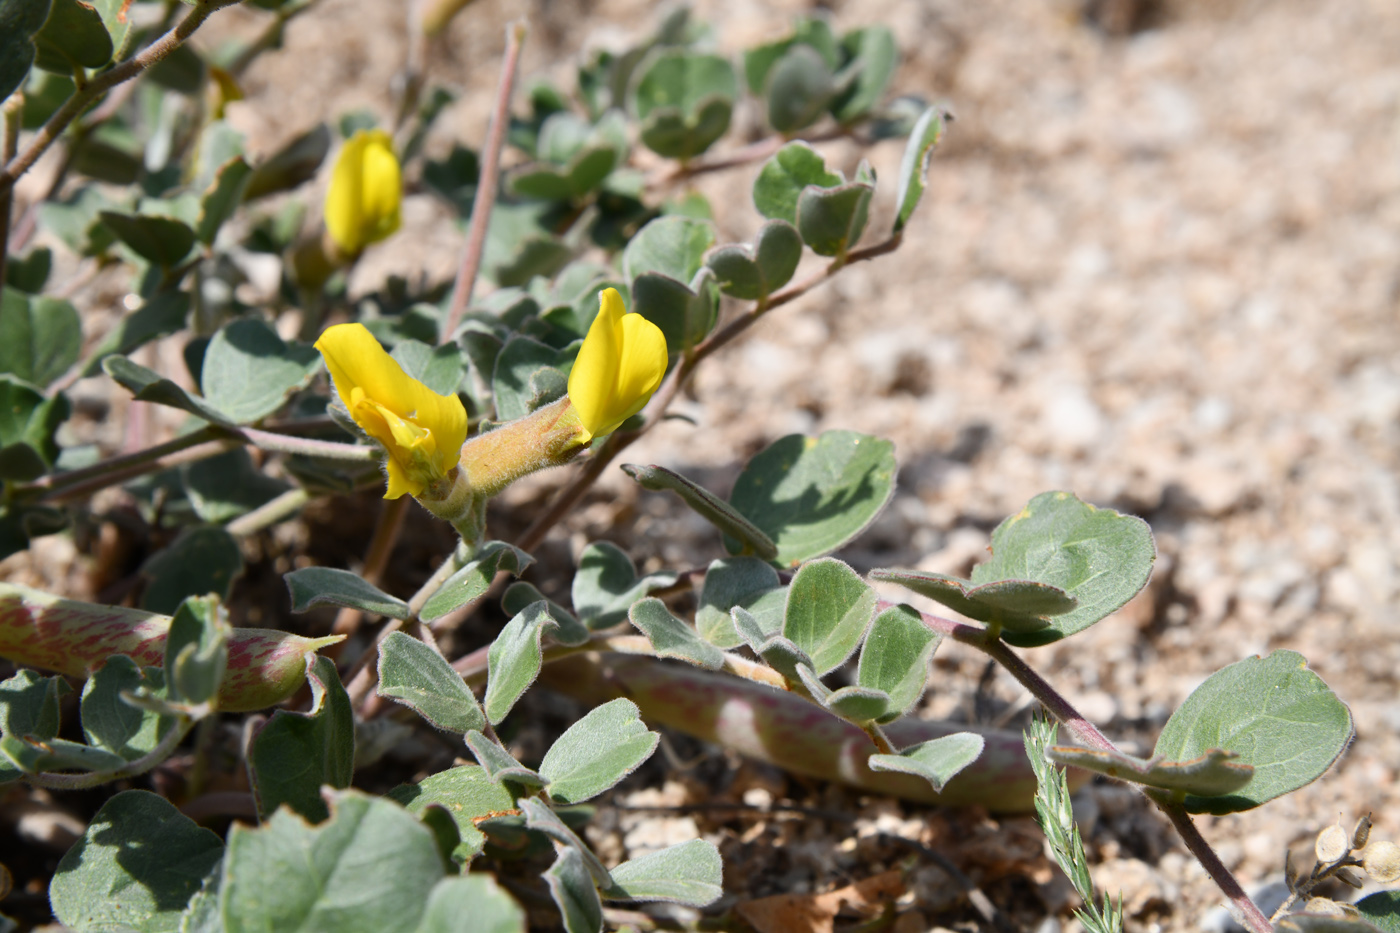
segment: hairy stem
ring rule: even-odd
[[[1235,920],[1253,933],[1272,933],[1273,927],[1269,920],[1252,900],[1202,835],[1182,803],[1172,799],[1170,795],[1160,790],[1146,789],[1145,793],[1168,818],[1191,852],[1227,897],[1230,911]]]
[[[68,99],[35,134],[23,151],[8,160],[0,171],[0,192],[8,192],[19,177],[29,170],[70,124],[90,104],[108,90],[139,75],[144,70],[165,58],[192,36],[212,13],[237,0],[199,0],[176,26],[138,54],[95,77]]]
[[[482,161],[481,171],[473,205],[467,241],[453,289],[448,312],[439,334],[439,343],[445,343],[451,339],[470,301],[485,245],[488,225],[494,205],[498,184],[500,159],[509,118],[509,108],[519,56],[528,30],[522,21],[508,26],[506,50]]]
[[[23,779],[32,785],[56,790],[81,790],[140,775],[164,762],[174,751],[197,720],[186,716],[180,716],[176,723],[150,752],[120,768],[114,770],[75,774],[47,772],[25,775]]]
[[[235,537],[254,534],[291,516],[310,501],[311,495],[304,487],[295,487],[282,493],[261,506],[229,522],[224,528]]]

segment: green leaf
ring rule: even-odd
[[[1004,635],[1023,635],[1038,632],[1051,624],[1051,617],[1069,612],[1077,606],[1077,600],[1064,590],[1052,585],[1026,580],[1006,580],[975,586],[961,579],[931,572],[883,570],[875,570],[871,579],[897,583],[939,602],[970,618],[997,626]]]
[[[554,400],[553,397],[538,397],[538,381],[532,386],[532,380],[541,370],[558,369],[562,381],[563,370],[575,354],[561,351],[528,337],[516,336],[507,341],[497,356],[492,381],[492,390],[496,407],[496,418],[500,421],[509,421],[524,417],[535,409]]]
[[[844,68],[856,68],[856,74],[850,87],[836,98],[831,109],[833,116],[844,125],[848,125],[868,115],[871,109],[876,105],[888,86],[897,64],[897,49],[892,32],[886,26],[872,26],[847,32],[841,39],[842,50],[850,56],[850,63]]]
[[[657,273],[682,283],[690,282],[702,266],[706,251],[714,244],[714,228],[709,222],[681,216],[665,216],[654,219],[641,228],[628,244],[623,256],[623,275],[629,282],[646,273]]]
[[[462,348],[454,342],[440,346],[433,346],[417,340],[405,339],[395,344],[391,355],[401,366],[407,374],[422,382],[435,392],[444,395],[455,394],[463,379],[465,363]]]
[[[59,449],[54,436],[59,425],[68,418],[70,407],[67,397],[60,393],[48,399],[32,387],[7,375],[0,375],[0,479],[25,481],[34,479],[46,472],[58,458]]]
[[[215,334],[206,350],[201,376],[201,384],[206,402],[238,424],[253,423],[279,410],[292,393],[306,387],[322,366],[320,354],[309,344],[284,342],[268,324],[258,319],[242,319],[230,323]]]
[[[114,51],[114,57],[121,58],[127,50],[132,28],[134,17],[128,15],[129,5],[125,0],[91,0],[91,5],[96,8],[110,36]]]
[[[218,168],[213,181],[203,193],[198,221],[195,229],[199,241],[206,245],[212,245],[221,226],[231,218],[241,203],[253,172],[243,155],[235,155]]]
[[[675,492],[694,511],[724,533],[742,543],[744,553],[754,554],[770,560],[778,555],[776,547],[770,538],[719,497],[677,473],[656,465],[645,466],[625,464],[620,468],[646,489],[658,491],[667,490]]]
[[[281,149],[256,166],[244,189],[243,200],[247,202],[272,194],[293,189],[314,178],[329,151],[332,139],[329,127],[324,123],[319,123],[290,141]]]
[[[50,0],[0,0],[0,101],[8,98],[14,91],[22,86],[36,56],[34,37],[43,26],[50,13]]]
[[[872,184],[856,182],[831,188],[807,187],[799,194],[796,226],[804,242],[819,255],[833,257],[843,255],[858,242],[868,220],[868,210],[874,188]]]
[[[197,94],[205,88],[210,71],[202,56],[188,42],[177,46],[148,69],[144,77],[163,88],[187,95]]]
[[[42,203],[39,209],[40,222],[43,228],[59,237],[76,252],[84,256],[98,256],[106,253],[115,241],[115,234],[99,219],[102,209],[113,204],[96,186],[88,185],[67,197]]]
[[[72,690],[61,677],[44,677],[31,670],[22,670],[0,683],[0,733],[9,736],[31,736],[45,742],[57,736],[60,724],[59,698]]]
[[[1095,750],[1069,746],[1053,746],[1046,749],[1046,758],[1059,765],[1078,767],[1129,782],[1200,796],[1211,797],[1233,793],[1250,782],[1253,771],[1252,766],[1239,763],[1235,753],[1216,748],[1209,749],[1205,754],[1188,761],[1170,761],[1160,756],[1144,759],[1114,751]]]
[[[293,613],[308,612],[314,605],[323,604],[347,607],[405,621],[411,615],[407,603],[380,590],[357,574],[341,569],[318,567],[307,567],[283,575],[290,593]]]
[[[803,241],[796,228],[785,220],[769,220],[759,229],[753,248],[743,245],[724,246],[710,253],[705,262],[714,273],[720,289],[726,294],[742,299],[763,300],[790,280],[801,260]]]
[[[1306,665],[1305,658],[1293,651],[1279,650],[1262,659],[1255,657],[1233,664],[1211,676],[1186,699],[1164,726],[1153,755],[1184,762],[1205,755],[1213,748],[1238,753],[1237,763],[1254,767],[1252,780],[1236,792],[1221,796],[1185,798],[1189,811],[1221,814],[1250,809],[1313,782],[1336,761],[1354,734],[1350,711]]]
[[[602,904],[596,887],[579,851],[568,846],[559,848],[554,864],[542,874],[559,909],[566,933],[601,933],[603,926]]]
[[[553,600],[548,600],[534,585],[524,582],[516,582],[508,586],[501,600],[501,608],[508,616],[514,616],[536,602],[544,601],[547,605],[547,613],[558,627],[558,631],[553,632],[553,637],[563,645],[580,645],[592,635],[567,609]]]
[[[1386,933],[1400,933],[1400,890],[1391,890],[1373,893],[1356,902],[1355,906],[1363,918],[1376,926]]]
[[[150,214],[131,214],[112,211],[100,211],[99,216],[103,223],[124,243],[141,257],[166,269],[170,269],[180,263],[189,255],[197,240],[195,232],[189,224],[173,217]]]
[[[826,687],[807,664],[797,666],[797,673],[801,682],[816,701],[829,711],[838,717],[859,725],[873,722],[884,717],[889,709],[889,696],[884,691],[857,686],[849,686],[833,691]]]
[[[116,929],[156,933],[177,931],[182,911],[223,855],[223,844],[216,834],[197,825],[162,797],[144,790],[127,790],[109,799],[93,818],[84,835],[61,859],[49,889],[50,904],[58,921],[79,933],[102,933]]]
[[[28,254],[22,257],[17,255],[11,256],[7,261],[3,284],[29,295],[38,295],[44,288],[52,270],[52,250],[47,246],[33,247]]]
[[[597,707],[567,730],[549,749],[539,767],[539,774],[549,782],[547,788],[551,798],[557,802],[578,803],[596,796],[619,782],[653,754],[659,741],[659,733],[650,732],[641,721],[639,708],[629,700],[617,699]]]
[[[44,388],[66,372],[77,361],[82,341],[81,319],[72,304],[64,300],[49,298],[31,298],[16,289],[5,287],[0,302],[0,373],[9,373],[40,388]]]
[[[439,589],[428,599],[420,613],[422,621],[432,621],[480,598],[489,590],[497,574],[504,571],[518,577],[535,560],[527,553],[504,542],[492,541],[483,545],[477,552],[476,557],[447,579]]]
[[[700,638],[692,628],[673,615],[659,599],[647,598],[634,604],[629,611],[629,620],[646,635],[658,657],[679,659],[708,670],[719,670],[723,665],[723,653],[712,644]]]
[[[526,913],[490,875],[477,873],[458,877],[447,877],[439,881],[430,894],[423,917],[415,933],[527,933]]]
[[[734,628],[729,609],[737,605],[752,611],[756,602],[767,594],[781,592],[785,601],[786,592],[781,586],[778,575],[771,565],[755,558],[739,557],[716,560],[709,565],[703,583],[696,612],[696,629],[704,639],[722,649],[737,647],[744,641]],[[784,602],[773,631],[781,627],[781,611],[786,611]]]
[[[213,524],[222,524],[264,505],[291,488],[287,483],[273,478],[255,466],[247,449],[241,447],[181,467],[181,480],[192,507],[201,520]]]
[[[497,782],[482,768],[474,765],[463,765],[429,776],[419,783],[396,787],[387,796],[405,806],[413,813],[422,813],[429,805],[441,805],[456,819],[462,843],[458,853],[463,861],[468,861],[482,850],[485,840],[484,834],[476,828],[474,821],[492,814],[515,809],[515,799],[503,785]]]
[[[312,693],[311,709],[305,714],[278,709],[253,738],[249,755],[250,772],[259,815],[271,814],[284,804],[313,823],[325,820],[329,812],[320,792],[322,785],[345,789],[351,782],[354,759],[354,718],[352,705],[340,681],[333,661],[316,655],[307,662],[307,677]]]
[[[766,631],[755,616],[740,606],[731,608],[732,625],[744,641],[766,664],[781,674],[792,684],[799,684],[803,682],[800,672],[802,668],[813,668],[814,662],[804,651],[787,638],[779,634],[771,634]]]
[[[796,225],[799,196],[806,187],[814,185],[821,188],[829,188],[844,184],[842,176],[827,171],[824,160],[818,152],[805,142],[795,141],[786,144],[767,160],[755,180],[753,190],[754,205],[766,218],[782,220]]]
[[[204,703],[216,696],[227,668],[228,656],[228,641],[232,631],[218,598],[191,597],[184,600],[173,615],[166,641],[164,663],[164,680],[172,701],[192,704]]]
[[[699,839],[694,839],[623,862],[611,871],[613,885],[603,893],[607,898],[640,901],[664,901],[698,907],[708,906],[722,896],[722,861],[715,844]]]
[[[230,831],[220,898],[226,933],[265,933],[277,930],[333,930],[337,933],[414,933],[427,910],[427,903],[444,870],[432,832],[396,803],[350,791],[333,795],[334,810],[328,822],[312,827],[290,811],[278,811],[256,829],[236,823]]]
[[[728,130],[733,105],[738,93],[737,79],[730,61],[719,56],[679,50],[660,52],[642,68],[631,93],[631,106],[642,125],[641,140],[649,148],[667,158],[688,159],[703,152]]]
[[[380,643],[378,695],[391,698],[413,709],[438,729],[459,734],[485,727],[485,718],[472,693],[461,677],[438,652],[428,645],[402,632],[393,632]]]
[[[131,392],[137,400],[146,401],[181,409],[207,421],[227,427],[235,427],[234,422],[223,413],[189,394],[174,382],[145,367],[135,363],[125,357],[112,355],[102,359],[101,368],[116,381]]]
[[[81,372],[84,377],[94,376],[103,371],[103,360],[114,354],[126,354],[152,340],[172,334],[183,328],[191,306],[189,293],[177,291],[163,291],[150,298],[137,310],[127,315],[101,340],[82,365]]]
[[[889,698],[889,712],[878,719],[881,724],[890,722],[909,710],[922,694],[926,685],[930,660],[942,638],[924,624],[917,610],[903,604],[886,609],[877,615],[864,641],[858,667],[857,682],[862,687],[884,692]]]
[[[891,232],[898,234],[903,230],[918,204],[924,190],[929,160],[944,131],[946,114],[936,107],[930,107],[920,116],[909,138],[899,171],[897,191],[895,201],[897,211]]]
[[[823,115],[839,88],[829,65],[817,51],[806,45],[794,45],[778,59],[767,75],[765,96],[769,124],[779,133],[788,135],[811,125]]]
[[[0,739],[0,772],[11,766],[25,773],[74,770],[88,772],[111,771],[125,766],[126,760],[120,756],[102,749],[62,739],[51,739],[43,742],[33,739],[23,739],[8,735]]]
[[[782,633],[813,660],[816,674],[825,674],[842,664],[856,648],[870,623],[876,602],[876,594],[849,566],[833,558],[823,558],[803,564],[795,575],[790,587]]]
[[[871,755],[868,761],[871,770],[907,773],[926,779],[935,792],[942,792],[948,781],[978,758],[985,744],[983,736],[972,733],[955,733],[944,737],[927,741],[903,750],[897,755],[885,754]]]
[[[669,354],[684,353],[709,334],[717,321],[718,295],[710,282],[711,271],[707,269],[696,275],[691,287],[660,273],[643,273],[631,282],[633,310],[658,326],[665,337]]]
[[[85,683],[81,699],[81,716],[84,735],[90,745],[118,754],[130,762],[150,752],[174,724],[174,718],[139,708],[125,702],[122,693],[134,694],[138,691],[163,699],[167,698],[163,671],[156,667],[142,668],[125,655],[115,655],[106,660]]]
[[[526,828],[542,833],[554,841],[571,848],[581,856],[584,864],[595,885],[603,887],[611,886],[610,874],[596,856],[556,811],[537,798],[530,797],[517,800],[518,807],[526,818]]]
[[[65,529],[69,520],[62,510],[53,507],[10,504],[12,505],[0,508],[0,558],[27,549],[32,538],[56,533]]]
[[[608,541],[596,541],[586,546],[580,556],[578,570],[572,584],[571,597],[576,615],[589,629],[596,630],[610,627],[624,620],[632,604],[654,591],[674,585],[678,577],[672,572],[658,572],[638,578],[632,560],[620,548]]]
[[[186,598],[213,593],[226,600],[234,578],[242,574],[244,565],[240,548],[231,535],[222,528],[207,525],[187,528],[178,536],[173,544],[149,558],[141,568],[141,573],[149,579],[141,601],[142,609],[163,614],[173,614]]]
[[[97,69],[108,63],[113,55],[113,43],[100,15],[92,5],[74,0],[54,0],[42,29],[34,37],[34,45],[37,53],[35,64],[40,68],[62,74],[71,74],[78,68]]]
[[[470,730],[465,733],[465,742],[482,768],[491,779],[496,782],[511,781],[527,788],[542,788],[548,783],[536,772],[523,766],[503,747],[476,730]]]
[[[501,631],[488,649],[488,679],[483,704],[488,719],[494,725],[503,720],[517,701],[535,680],[542,665],[542,638],[547,625],[557,625],[549,614],[547,602],[541,601],[531,605],[514,616]]]
[[[778,565],[788,567],[840,548],[863,532],[888,502],[893,493],[897,467],[892,443],[849,431],[827,431],[817,438],[793,435],[782,438],[751,459],[735,483],[729,502],[778,544]],[[737,542],[725,541],[730,553],[738,552]]]

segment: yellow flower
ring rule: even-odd
[[[394,153],[389,134],[381,130],[358,130],[342,147],[334,167],[324,207],[324,219],[328,233],[338,249],[347,257],[357,257],[368,245],[385,239],[399,228],[401,220],[402,183],[400,165]]]
[[[579,443],[587,443],[595,437],[611,433],[625,420],[642,409],[659,386],[665,374],[668,359],[665,338],[657,326],[640,315],[626,313],[619,292],[609,287],[600,293],[601,307],[590,328],[574,364],[568,380],[568,396],[583,426]]]
[[[356,423],[387,449],[388,486],[385,498],[397,498],[407,493],[418,497],[430,484],[446,478],[457,464],[467,431],[467,415],[459,398],[455,395],[441,396],[407,374],[362,324],[339,324],[325,330],[315,345],[321,353],[333,379],[337,393]]]

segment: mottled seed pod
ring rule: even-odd
[[[1358,821],[1353,831],[1351,846],[1353,850],[1359,850],[1365,848],[1368,842],[1372,823],[1371,817],[1368,812]]]
[[[1349,838],[1345,830],[1337,823],[1323,830],[1317,838],[1315,845],[1315,851],[1318,861],[1324,864],[1329,864],[1338,860],[1345,856],[1349,850]]]
[[[1382,883],[1390,883],[1400,879],[1400,845],[1387,840],[1375,840],[1367,846],[1362,857],[1363,869],[1376,881]]]
[[[126,608],[112,607],[65,599],[17,584],[0,584],[0,656],[19,664],[81,678],[115,655],[126,655],[142,666],[162,666],[171,617]],[[237,628],[229,639],[227,668],[220,687],[217,704],[220,711],[241,712],[265,708],[290,696],[305,680],[306,658],[319,649],[342,640],[344,635],[313,639],[273,630]]]

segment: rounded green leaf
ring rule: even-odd
[[[588,544],[580,555],[578,570],[571,587],[571,598],[578,617],[591,629],[606,628],[624,620],[631,605],[654,591],[674,584],[678,576],[670,572],[660,572],[637,578],[635,568],[627,554],[611,542],[600,541]]]
[[[142,668],[125,655],[116,655],[105,662],[87,681],[82,693],[80,710],[84,735],[89,744],[118,754],[129,761],[139,758],[152,750],[174,724],[174,719],[127,703],[121,697],[122,692],[133,693],[139,690],[159,698],[166,698],[163,670],[155,667]]]
[[[702,638],[721,649],[736,647],[744,642],[734,627],[729,611],[736,605],[750,610],[756,602],[766,594],[783,590],[777,572],[766,562],[750,556],[716,560],[711,563],[705,574],[695,618],[697,630]]]
[[[924,778],[936,792],[941,792],[949,780],[977,759],[985,746],[985,739],[976,733],[956,733],[944,737],[927,741],[903,750],[896,755],[886,754],[871,755],[868,761],[870,769],[875,772],[890,771],[905,773]]]
[[[816,438],[796,434],[782,438],[751,459],[736,482],[729,503],[774,541],[779,550],[775,563],[786,568],[840,548],[863,532],[888,502],[893,493],[897,467],[891,442],[848,431],[829,431]],[[738,553],[737,542],[725,541],[730,553]]]
[[[812,659],[815,672],[821,676],[843,663],[856,648],[870,623],[876,602],[876,594],[849,566],[833,558],[824,558],[804,563],[796,573],[790,586],[782,634]]]
[[[403,805],[412,813],[420,813],[433,804],[447,809],[457,822],[462,842],[473,855],[484,846],[485,837],[473,821],[515,808],[515,799],[503,785],[493,780],[485,770],[475,765],[463,765],[431,775],[416,784],[399,785],[386,796]]]
[[[805,142],[795,141],[786,144],[765,163],[754,182],[753,197],[755,206],[766,218],[783,220],[791,224],[796,224],[798,199],[801,192],[810,185],[826,188],[834,187],[844,183],[842,176],[827,171],[824,160],[818,152]]]
[[[1237,753],[1235,763],[1254,767],[1253,778],[1236,792],[1222,796],[1185,798],[1190,811],[1220,814],[1247,810],[1313,782],[1333,764],[1348,744],[1354,732],[1350,711],[1316,674],[1307,669],[1305,659],[1296,652],[1279,650],[1264,658],[1255,657],[1235,663],[1211,676],[1184,701],[1164,726],[1153,755],[1183,762],[1206,755],[1213,748]]]
[[[659,742],[660,734],[649,731],[641,720],[639,708],[628,699],[617,699],[599,706],[573,725],[552,745],[539,766],[538,773],[548,781],[547,791],[555,802],[578,803],[596,796],[619,782],[653,754]]]
[[[379,682],[376,689],[378,695],[394,699],[414,710],[438,729],[462,734],[485,727],[485,718],[470,689],[439,652],[425,643],[402,632],[392,632],[379,645]]]
[[[878,25],[850,31],[843,36],[841,42],[842,51],[851,58],[845,68],[856,67],[858,71],[850,87],[836,97],[831,108],[833,116],[842,124],[849,124],[865,116],[878,103],[893,75],[898,56],[893,34],[888,27]]]
[[[791,224],[781,220],[769,220],[760,230],[752,247],[735,244],[716,249],[706,258],[706,263],[714,273],[720,289],[726,294],[743,299],[756,300],[766,298],[790,280],[801,259],[803,244],[802,238]]]
[[[607,898],[640,901],[661,901],[704,907],[722,896],[722,860],[714,844],[705,840],[693,839],[624,862],[611,870],[612,886],[601,893]]]
[[[295,342],[284,342],[272,327],[258,319],[242,319],[229,324],[215,334],[206,350],[200,379],[205,401],[236,423],[245,424],[257,421],[279,410],[292,393],[306,387],[322,365],[320,356],[311,345]]]
[[[48,891],[55,917],[66,927],[81,933],[104,933],[111,930],[172,931],[178,928],[181,913],[225,852],[219,836],[201,827],[160,796],[144,790],[127,790],[109,799],[96,814],[82,837],[61,859]]]
[[[259,814],[266,816],[284,806],[312,821],[324,820],[328,811],[320,789],[325,785],[341,789],[349,786],[354,769],[355,725],[352,705],[332,661],[315,655],[307,666],[307,680],[312,693],[311,708],[306,714],[278,709],[254,737],[249,754],[249,767]]]
[[[719,670],[723,664],[723,653],[712,644],[700,638],[696,631],[669,612],[662,600],[649,597],[634,604],[629,611],[629,621],[646,635],[658,657],[679,659],[708,670]]]
[[[867,222],[869,206],[874,190],[872,185],[858,182],[831,188],[807,187],[798,196],[796,227],[804,242],[819,255],[832,257],[843,255],[858,242]]]
[[[76,362],[81,347],[82,333],[80,317],[72,304],[64,300],[42,297],[30,297],[15,289],[6,287],[0,300],[0,373],[9,373],[42,389],[62,375]]]
[[[424,621],[433,621],[454,611],[483,596],[490,588],[498,572],[505,571],[518,577],[533,561],[533,557],[521,550],[503,542],[491,541],[479,548],[474,559],[452,574],[424,604],[419,617]]]
[[[151,556],[141,568],[141,573],[149,579],[141,601],[142,609],[164,614],[173,614],[186,598],[214,593],[225,600],[234,579],[242,573],[244,567],[241,549],[229,532],[215,526],[194,526],[183,531],[169,547]]]
[[[432,890],[422,919],[415,933],[527,933],[526,913],[489,874],[475,873],[458,877],[442,878]]]
[[[858,666],[857,683],[862,687],[882,691],[888,695],[890,712],[880,717],[881,722],[891,721],[911,708],[924,691],[928,675],[929,661],[941,640],[940,636],[923,623],[918,611],[905,604],[888,608],[876,616],[864,641]]]
[[[642,142],[667,158],[689,158],[704,151],[728,129],[733,102],[738,94],[737,78],[730,62],[719,56],[678,49],[660,52],[641,67],[630,96],[632,110],[642,123]]]
[[[682,283],[689,283],[704,264],[704,256],[715,240],[714,227],[707,221],[681,216],[673,215],[656,218],[642,227],[629,243],[623,255],[623,276],[630,281],[646,273],[658,273]]]
[[[33,37],[37,55],[35,63],[40,68],[62,74],[71,74],[78,68],[97,69],[110,61],[114,50],[112,40],[100,14],[92,5],[75,0],[54,0],[42,29]]]
[[[6,98],[24,83],[36,56],[34,37],[43,26],[50,13],[51,0],[0,0],[0,101]]]
[[[242,155],[235,155],[219,167],[212,182],[202,195],[200,211],[196,231],[199,241],[207,245],[212,244],[222,224],[232,216],[241,202],[253,171]]]
[[[779,133],[790,134],[809,126],[822,116],[836,91],[833,73],[828,64],[816,50],[806,45],[794,45],[774,65],[768,74],[766,82],[766,101],[769,124]]]
[[[183,221],[172,217],[141,214],[129,214],[102,210],[98,215],[106,226],[124,243],[144,259],[168,269],[178,264],[188,256],[197,239],[195,231]]]

